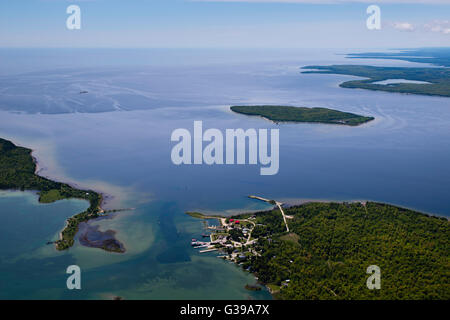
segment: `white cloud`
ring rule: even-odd
[[[419,31],[427,31],[440,34],[450,35],[450,20],[436,20],[422,25],[416,26],[414,24],[407,22],[397,22],[389,23],[390,26],[397,30],[402,31],[406,31],[410,32],[418,30]]]
[[[415,28],[413,24],[406,22],[395,22],[391,25],[396,29],[402,31],[408,31],[410,32],[415,30]]]
[[[436,20],[432,22],[425,25],[424,24],[425,29],[432,32],[446,34],[450,35],[450,21],[448,20]]]

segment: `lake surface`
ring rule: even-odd
[[[333,51],[238,51],[234,52],[202,51],[111,51],[101,60],[102,51],[56,52],[26,51],[17,60],[10,56],[18,52],[0,50],[1,64],[8,65],[0,77],[0,136],[32,149],[39,162],[40,174],[59,180],[107,193],[106,208],[137,208],[97,222],[102,231],[117,230],[116,237],[125,245],[127,252],[121,255],[76,245],[67,252],[59,253],[45,243],[63,227],[65,219],[86,204],[71,200],[48,205],[27,201],[29,215],[39,217],[39,230],[23,243],[18,235],[8,233],[6,224],[0,224],[0,232],[5,247],[11,248],[1,266],[2,283],[0,295],[4,298],[108,298],[119,296],[130,299],[167,299],[172,298],[225,299],[270,298],[268,291],[252,292],[244,290],[244,285],[255,281],[253,276],[211,254],[200,254],[189,246],[191,238],[198,238],[202,232],[202,223],[184,214],[188,210],[227,214],[268,208],[264,204],[246,198],[251,194],[293,203],[300,199],[371,200],[391,203],[439,215],[450,216],[450,99],[338,88],[339,83],[356,77],[299,73],[302,66],[350,62]],[[259,165],[209,166],[205,165],[175,166],[171,160],[171,132],[178,128],[186,128],[192,132],[194,120],[202,120],[204,129],[275,128],[280,130],[280,170],[276,176],[259,176]],[[313,107],[326,107],[375,117],[376,121],[357,127],[317,124],[275,124],[257,117],[250,117],[229,112],[229,104],[282,104]],[[10,223],[19,230],[35,225],[15,209],[29,193],[0,196],[0,216],[14,216]],[[75,292],[65,289],[65,267],[75,263],[82,268],[82,290]],[[354,64],[415,66],[419,64],[386,60],[358,60]]]
[[[403,83],[408,84],[430,84],[430,82],[413,80],[399,79],[387,79],[389,80],[378,81],[371,83],[374,84],[386,85],[395,84],[399,84]]]

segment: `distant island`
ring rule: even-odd
[[[411,94],[450,97],[450,54],[450,48],[422,48],[420,49],[402,50],[398,52],[384,52],[352,53],[348,54],[346,58],[353,59],[378,59],[399,60],[417,63],[422,63],[431,64],[438,67],[379,67],[363,65],[342,65],[320,66],[308,66],[302,68],[311,70],[301,72],[303,73],[334,74],[350,75],[367,78],[368,79],[348,81],[340,84],[340,87],[347,88],[358,88],[371,90]]]
[[[267,105],[254,105],[252,106],[231,106],[230,109],[234,112],[247,115],[256,116],[260,116],[275,122],[300,122],[323,123],[356,126],[375,119],[372,117],[367,117],[351,113],[343,112],[326,108],[313,108],[289,106]]]
[[[427,48],[413,49],[403,50],[392,52],[380,52],[358,53],[351,53],[347,55],[348,58],[353,59],[377,59],[400,60],[417,63],[423,63],[432,64],[436,66],[450,67],[450,47],[443,47],[441,48]]]
[[[373,202],[334,203],[312,202],[286,208],[279,202],[250,195],[251,198],[268,202],[276,205],[273,210],[241,214],[228,217],[207,216],[197,212],[187,213],[195,218],[218,219],[220,225],[207,227],[211,233],[209,242],[203,242],[193,239],[192,247],[204,248],[199,252],[207,252],[218,250],[223,258],[238,264],[244,269],[255,274],[259,282],[267,286],[276,299],[435,299],[450,300],[450,288],[447,280],[448,276],[450,239],[449,219],[429,215],[391,205]],[[381,270],[381,289],[369,290],[366,283],[368,277],[367,268],[372,265],[377,265]]]
[[[0,138],[0,189],[17,189],[22,191],[27,190],[37,191],[39,196],[39,202],[44,203],[49,203],[64,199],[75,198],[89,201],[90,205],[87,210],[72,217],[67,220],[66,225],[60,234],[60,239],[54,242],[57,250],[64,250],[73,246],[75,236],[78,231],[80,223],[103,216],[107,213],[101,208],[102,199],[102,195],[92,190],[83,190],[77,189],[67,184],[53,181],[35,174],[36,170],[36,164],[34,159],[31,154],[32,150],[14,145],[11,141],[5,140]],[[116,240],[113,241],[109,240],[108,246],[100,247],[108,251],[123,252],[124,250],[122,244]]]
[[[435,96],[450,97],[450,68],[423,68],[401,67],[380,67],[361,65],[332,65],[330,66],[306,66],[302,69],[312,69],[301,73],[308,74],[334,74],[349,75],[367,78],[369,79],[347,81],[340,84],[341,88],[357,88],[370,90],[391,92]],[[407,80],[398,83],[384,84],[377,83],[385,80]],[[419,81],[428,83],[407,83],[411,81]]]

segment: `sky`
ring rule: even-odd
[[[0,5],[0,47],[98,47],[137,48],[142,47],[175,48],[394,48],[441,46],[450,46],[450,0],[352,0],[153,0],[1,0]],[[67,6],[77,4],[81,11],[81,30],[68,30],[65,22],[69,16],[66,12]],[[369,16],[366,11],[370,4],[377,4],[381,10],[381,30],[369,30],[365,23]]]

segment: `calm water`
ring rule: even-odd
[[[111,196],[106,203],[107,208],[133,207],[137,210],[117,214],[114,218],[97,222],[102,230],[117,230],[117,237],[127,248],[126,255],[112,254],[76,244],[69,252],[59,253],[45,243],[83,203],[68,201],[43,206],[29,200],[30,194],[3,194],[0,198],[1,217],[9,217],[20,209],[19,204],[27,205],[26,212],[39,221],[26,219],[23,214],[15,214],[14,219],[0,226],[5,252],[1,252],[2,298],[108,298],[118,295],[128,298],[211,298],[223,299],[270,298],[267,292],[249,292],[244,289],[245,283],[254,283],[253,277],[231,264],[222,261],[213,254],[200,254],[189,246],[190,239],[202,233],[202,223],[183,214],[187,209],[228,214],[239,211],[263,209],[263,205],[245,198],[249,193],[293,202],[299,199],[374,200],[392,203],[440,215],[450,216],[450,99],[338,88],[338,83],[351,78],[345,76],[300,74],[298,67],[315,64],[349,63],[343,57],[330,52],[235,52],[227,55],[216,52],[172,52],[163,60],[160,52],[134,53],[126,52],[110,53],[107,63],[94,69],[96,59],[75,60],[79,67],[64,64],[67,53],[57,53],[53,68],[47,53],[26,53],[28,64],[11,65],[11,53],[0,51],[8,70],[0,79],[0,136],[34,149],[43,175],[101,191]],[[280,128],[280,170],[277,176],[259,176],[259,166],[174,166],[170,159],[170,133],[179,127],[192,130],[193,120],[202,120],[204,128]],[[373,116],[377,120],[357,128],[320,124],[275,124],[261,119],[230,113],[227,106],[237,103],[284,104],[315,107],[326,107]],[[70,292],[65,288],[65,267],[77,263],[82,269],[82,291]],[[352,60],[351,63],[386,65],[414,65],[403,62]],[[21,230],[27,230],[35,224],[39,226],[25,242],[21,240]],[[122,64],[124,54],[134,57],[133,64]],[[29,61],[38,60],[39,55],[43,56],[40,68]],[[79,95],[80,90],[87,90],[89,94]]]

